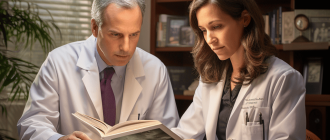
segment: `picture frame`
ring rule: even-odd
[[[329,14],[330,16],[330,10],[328,9],[296,9],[295,11],[294,9],[295,16],[300,14],[304,14],[305,15],[308,17],[310,22],[314,22],[316,21],[311,21],[311,18],[325,18],[323,17],[327,18],[330,17]],[[302,35],[306,37],[308,40],[312,42],[313,38],[312,39],[311,32],[312,28],[310,26],[312,25],[310,24],[309,28],[302,32]],[[300,32],[299,30],[295,28],[294,31],[295,32],[294,34],[295,38],[299,36],[300,36]]]
[[[311,39],[309,39],[313,42],[330,42],[330,16],[328,17],[311,17],[310,20],[310,33]]]
[[[182,26],[187,26],[188,24],[188,17],[182,16],[168,16],[167,19],[167,24],[166,31],[167,29],[166,40],[166,46],[180,46],[180,30]]]
[[[180,45],[185,46],[193,46],[195,42],[195,35],[193,29],[189,26],[181,26],[180,31],[180,42],[179,40]]]
[[[309,57],[311,58],[307,58],[304,64],[304,80],[306,88],[306,94],[322,94],[322,90],[323,72],[323,62],[322,58],[318,57]]]

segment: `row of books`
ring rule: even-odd
[[[188,18],[187,16],[180,16],[164,14],[160,14],[159,17],[159,21],[157,24],[157,47],[185,47],[190,46],[190,47],[194,45],[194,42],[195,36],[192,29],[189,25]]]
[[[267,15],[263,15],[265,22],[265,32],[270,36],[272,44],[281,44],[282,42],[282,8],[281,6],[278,8],[274,9],[271,11],[269,11]]]
[[[295,28],[294,21],[296,15],[303,14],[307,16],[309,20],[309,28],[301,33],[312,42],[330,42],[330,10],[305,9],[298,9],[291,11],[283,11],[281,6],[277,8],[272,10],[263,16],[265,23],[265,31],[270,37],[273,44],[287,44],[291,43],[294,39],[300,35],[300,31]]]

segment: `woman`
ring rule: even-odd
[[[276,51],[275,47],[271,44],[270,39],[264,32],[264,21],[259,9],[254,0],[194,0],[190,6],[190,24],[197,35],[197,40],[192,52],[193,54],[195,66],[200,76],[200,80],[199,85],[194,96],[193,102],[182,117],[177,128],[171,130],[183,138],[193,138],[198,140],[203,139],[205,135],[208,140],[212,140],[216,139],[223,140],[268,140],[283,139],[298,140],[306,138],[305,133],[306,129],[305,116],[305,89],[301,74],[286,63],[275,56]]]

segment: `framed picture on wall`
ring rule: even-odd
[[[304,80],[306,88],[306,94],[322,94],[322,90],[323,72],[323,65],[322,58],[307,58],[304,65]]]
[[[330,17],[311,17],[310,19],[311,41],[314,42],[329,42],[330,40]]]

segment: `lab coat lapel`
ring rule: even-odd
[[[103,112],[101,94],[99,76],[99,72],[97,64],[95,57],[96,45],[96,37],[92,36],[86,40],[79,55],[79,60],[78,58],[77,66],[79,66],[83,72],[84,75],[82,79],[89,96],[88,96],[91,100],[97,113],[99,119],[103,121]]]
[[[145,76],[143,66],[141,62],[140,57],[137,50],[136,50],[133,56],[127,65],[126,69],[125,80],[123,96],[121,112],[120,121],[121,122],[127,121],[134,107],[143,88],[142,87],[137,79],[137,78]]]
[[[218,126],[214,124],[217,124],[219,112],[223,90],[225,82],[226,73],[224,70],[221,80],[210,90],[209,103],[209,108],[206,120],[205,130],[207,138],[207,139],[214,140],[215,140],[216,132],[216,126]]]

